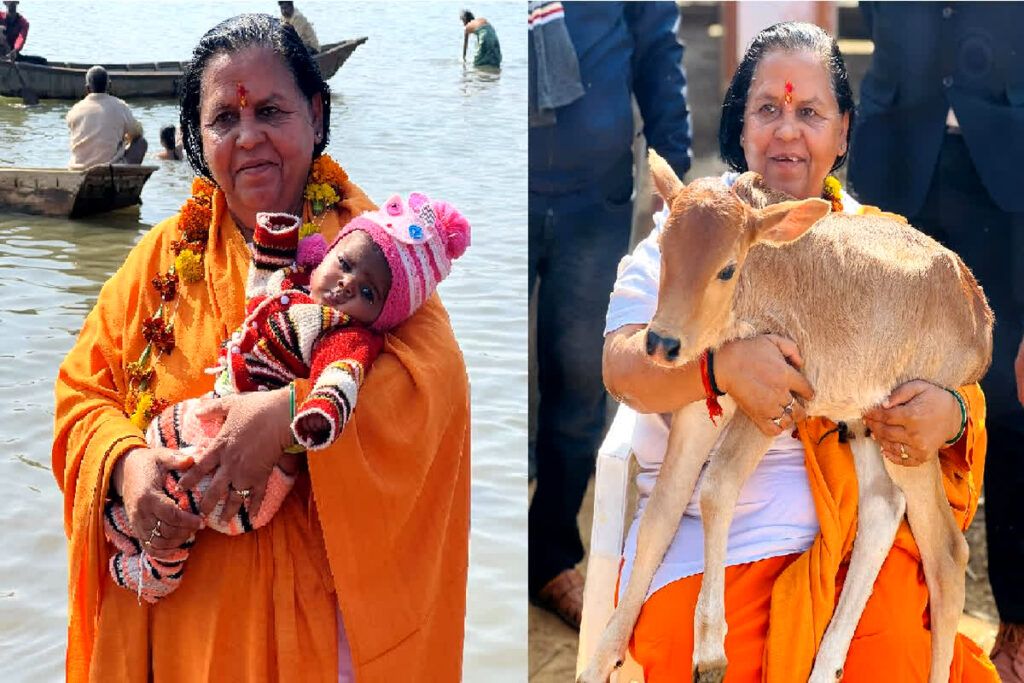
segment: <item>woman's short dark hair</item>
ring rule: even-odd
[[[330,88],[321,75],[319,68],[293,27],[268,14],[243,14],[225,20],[208,31],[200,40],[193,53],[192,59],[186,67],[180,87],[180,117],[183,147],[191,165],[197,174],[212,180],[212,176],[204,157],[200,127],[200,104],[202,79],[210,59],[218,54],[236,52],[249,47],[267,48],[281,56],[294,78],[299,89],[311,104],[316,93],[322,95],[323,133],[321,140],[315,144],[312,155],[313,160],[322,153],[329,140],[330,118]]]
[[[460,17],[461,21],[465,24],[476,19],[472,12],[467,9],[465,9],[460,12]]]
[[[724,99],[719,132],[719,144],[721,157],[732,170],[746,172],[748,167],[740,140],[742,133],[747,99],[754,73],[764,56],[776,50],[795,51],[806,50],[818,55],[831,77],[832,89],[838,103],[840,115],[848,112],[850,118],[847,133],[847,151],[854,126],[855,104],[846,66],[836,40],[821,28],[813,24],[801,22],[785,22],[776,24],[761,31],[751,40],[733,77]],[[835,171],[845,163],[848,151],[836,158],[831,170]]]

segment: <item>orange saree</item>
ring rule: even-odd
[[[124,366],[142,351],[141,320],[157,309],[158,296],[148,281],[171,264],[170,242],[178,237],[175,217],[154,226],[103,289],[58,377],[53,469],[65,496],[65,530],[69,538],[69,618],[67,672],[68,681],[227,680],[268,681],[337,681],[337,615],[340,607],[358,681],[455,680],[461,675],[469,528],[469,396],[464,361],[437,296],[389,336],[360,393],[360,406],[335,446],[308,456],[309,467],[270,524],[244,536],[230,537],[206,530],[199,532],[180,590],[153,607],[113,584],[106,567],[111,550],[102,533],[101,514],[113,464],[128,450],[146,443],[121,409],[125,392]],[[244,318],[244,285],[250,255],[219,194],[215,195],[213,227],[204,257],[205,280],[181,286],[174,318],[176,349],[156,363],[156,396],[174,402],[209,391],[213,379],[201,371],[214,364],[219,344]],[[328,214],[321,228],[329,242],[349,217],[373,206],[357,186],[347,182],[339,210]],[[309,388],[299,381],[300,400]]]
[[[835,433],[825,436],[834,424],[816,417],[798,425],[821,531],[808,551],[731,567],[726,569],[726,652],[730,662],[725,681],[785,683],[808,679],[817,649],[838,600],[856,530],[857,482],[849,446],[839,443]],[[928,626],[928,596],[917,547],[904,519],[857,628],[844,669],[844,681],[860,683],[879,680],[926,681],[931,650]],[[635,658],[644,666],[647,683],[689,680],[693,645],[693,614],[702,575],[695,575],[669,584],[652,595],[643,607],[631,645]],[[942,464],[946,494],[960,527],[965,530],[976,512],[985,459],[984,398],[978,385],[960,389],[969,407],[967,434],[955,445],[945,449]],[[971,640],[958,633],[950,679],[952,683],[998,682],[998,678],[989,660]]]

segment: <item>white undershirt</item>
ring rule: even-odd
[[[803,445],[788,432],[777,437],[740,492],[727,543],[726,567],[803,551],[810,547],[820,528],[807,475]],[[607,315],[605,335],[628,324],[648,324],[655,314],[661,262],[657,240],[668,213],[667,209],[654,215],[654,227],[650,235],[621,260]],[[668,440],[668,424],[665,418],[657,414],[638,416],[632,447],[640,468],[636,481],[639,493],[638,508],[625,542],[620,594],[628,582],[636,552],[636,539],[639,521],[661,467]],[[654,577],[648,596],[673,581],[703,572],[703,530],[698,503],[703,471],[673,541]],[[858,213],[860,205],[843,193],[844,213]],[[722,179],[730,186],[739,174],[726,172]]]

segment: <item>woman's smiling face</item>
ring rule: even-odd
[[[256,211],[298,213],[317,135],[322,135],[322,107],[319,93],[314,96],[312,103],[304,96],[282,57],[267,48],[249,47],[234,53],[222,53],[211,58],[204,73],[201,86],[200,125],[204,156],[215,181],[224,192],[231,213],[247,227],[253,227]]]
[[[748,168],[761,174],[772,189],[784,191],[799,199],[821,196],[823,182],[837,158],[846,151],[849,113],[840,114],[837,100],[832,90],[830,75],[818,56],[806,50],[797,51],[775,50],[765,55],[758,64],[748,92],[741,141]],[[787,102],[787,83],[788,88],[791,101]]]

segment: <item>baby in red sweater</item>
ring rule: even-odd
[[[298,446],[315,451],[333,444],[349,420],[366,373],[381,350],[383,334],[411,316],[431,294],[469,244],[469,223],[450,205],[413,192],[405,203],[395,195],[379,211],[367,212],[349,222],[329,247],[318,233],[299,241],[300,219],[286,214],[258,214],[247,286],[246,320],[222,346],[213,397],[285,387],[296,378],[309,378],[313,384],[308,397],[296,408],[291,428]],[[170,593],[180,582],[189,543],[170,558],[158,560],[145,553],[144,543],[132,537],[122,503],[114,500],[107,505],[105,519],[107,537],[118,549],[109,566],[115,581],[151,603]],[[199,409],[205,398],[187,400],[169,407],[150,424],[146,437],[149,445],[200,453],[216,436],[222,424],[202,416]],[[219,519],[223,501],[204,520],[205,525],[227,534],[240,534],[268,523],[293,485],[295,471],[273,470],[259,513],[251,519],[245,505],[226,524]],[[183,508],[199,514],[200,501],[214,474],[206,475],[193,490],[185,491],[176,485],[182,473],[170,472],[164,490]]]

